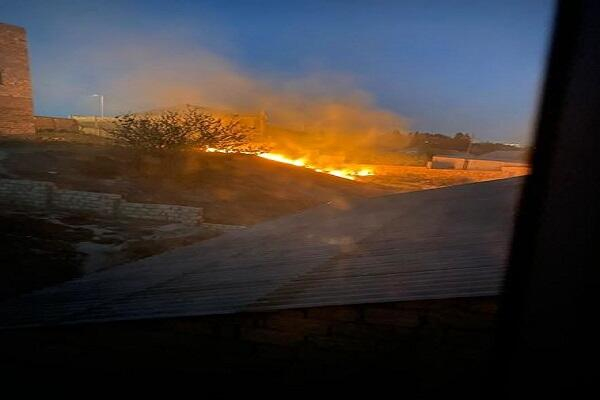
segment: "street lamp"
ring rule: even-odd
[[[99,94],[93,94],[92,97],[97,97],[99,98],[100,110],[100,117],[103,118],[104,118],[104,96]]]

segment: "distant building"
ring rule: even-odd
[[[36,132],[34,126],[32,91],[25,29],[17,26],[0,23],[0,134],[27,134]]]
[[[447,155],[436,155],[432,157],[429,167],[433,169],[481,170],[496,171],[508,171],[520,169],[529,169],[530,166],[527,152],[522,150],[517,150],[513,151],[496,151],[477,156],[472,154],[462,153]]]

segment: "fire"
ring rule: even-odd
[[[306,158],[291,158],[279,153],[264,152],[262,153],[255,153],[241,152],[247,154],[253,154],[259,157],[273,161],[310,169],[320,173],[324,173],[345,179],[354,180],[358,177],[362,177],[374,175],[373,171],[369,169],[362,169],[358,170],[347,168],[319,167],[321,166],[312,165]],[[209,152],[234,153],[239,153],[239,151],[232,151],[213,148],[207,148],[206,151]]]
[[[293,159],[281,154],[268,152],[257,154],[259,157],[300,167],[308,168],[320,173],[326,173],[338,177],[351,180],[355,180],[358,175],[362,177],[366,176],[373,175],[373,171],[366,169],[357,170],[346,168],[342,168],[322,167],[313,165],[303,158]]]
[[[294,165],[299,167],[303,167],[312,168],[308,166],[305,160],[301,158],[299,159],[292,159],[285,156],[281,154],[271,153],[261,153],[256,155],[260,156],[259,157],[267,159],[278,162]],[[315,167],[311,169],[316,169]]]

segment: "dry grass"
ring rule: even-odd
[[[381,165],[375,166],[375,176],[362,177],[353,182],[324,174],[247,155],[208,153],[184,153],[174,158],[146,157],[140,166],[136,166],[135,157],[126,149],[109,145],[107,139],[91,135],[68,133],[45,133],[26,138],[6,137],[0,139],[0,175],[56,182],[61,187],[82,190],[117,193],[132,201],[188,205],[203,207],[208,222],[247,225],[294,212],[326,202],[352,197],[369,197],[397,192],[405,192],[512,177],[512,173],[497,171],[442,170],[416,166]],[[364,166],[356,164],[353,168],[360,169]]]
[[[376,175],[358,178],[361,182],[370,183],[387,186],[402,192],[429,189],[454,185],[509,178],[519,175],[509,172],[493,171],[457,170],[435,169],[429,169],[425,167],[407,166],[395,166],[392,168],[383,168],[379,171],[375,170]]]
[[[249,155],[193,152],[178,153],[172,156],[145,156],[140,159],[126,148],[97,144],[74,143],[64,140],[38,140],[0,143],[0,151],[3,155],[0,165],[0,174],[4,176],[55,182],[62,188],[122,194],[128,201],[185,205],[203,207],[207,222],[242,225],[249,225],[265,220],[299,211],[322,203],[356,197],[367,197],[392,193],[393,189],[371,184],[359,183]]]

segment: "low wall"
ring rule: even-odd
[[[39,116],[35,116],[34,119],[35,131],[59,131],[78,132],[79,126],[76,120],[69,118],[51,117]]]
[[[83,116],[76,115],[71,115],[72,119],[76,121],[81,129],[83,133],[105,137],[113,137],[110,133],[115,127],[116,118],[112,117]]]
[[[161,378],[175,372],[179,380],[183,374],[229,384],[234,381],[253,384],[279,382],[294,384],[326,382],[339,384],[338,388],[353,388],[358,384],[387,382],[401,388],[404,394],[432,389],[458,389],[462,399],[481,383],[494,338],[494,323],[497,306],[495,298],[469,298],[303,308],[268,312],[157,319],[32,329],[28,335],[21,330],[0,332],[0,342],[11,355],[11,371],[17,359],[29,367],[36,364],[45,366],[44,374],[54,366],[91,376],[119,371],[129,378],[136,372],[146,380],[150,371]],[[32,377],[28,368],[27,379]]]
[[[126,218],[134,218],[160,220],[171,221],[186,222],[192,224],[200,223],[202,219],[199,208],[183,206],[158,204],[134,203],[122,201],[119,208],[119,215]]]
[[[63,210],[86,212],[118,218],[124,218],[147,219],[161,221],[178,222],[192,225],[202,223],[202,208],[174,205],[139,203],[126,202],[119,194],[58,189],[54,183],[39,181],[7,179],[0,179],[0,203],[11,204],[21,206],[39,208],[55,208]]]
[[[428,167],[435,169],[457,169],[466,170],[489,171],[505,171],[504,168],[508,167],[521,168],[521,170],[515,169],[515,172],[519,171],[522,172],[529,168],[528,164],[496,160],[470,159],[438,156],[434,156]],[[506,170],[511,172],[513,170]]]
[[[431,162],[430,167],[433,169],[464,169],[464,164],[465,166],[466,159],[462,158],[445,158],[439,159],[441,158],[434,157]]]
[[[5,203],[29,207],[43,208],[49,206],[52,192],[55,188],[54,184],[50,182],[23,180],[0,179],[0,202]]]
[[[119,209],[119,204],[122,199],[120,195],[104,193],[69,190],[57,190],[53,191],[52,200],[52,206],[61,209],[96,213],[102,215],[109,216],[118,215]]]

